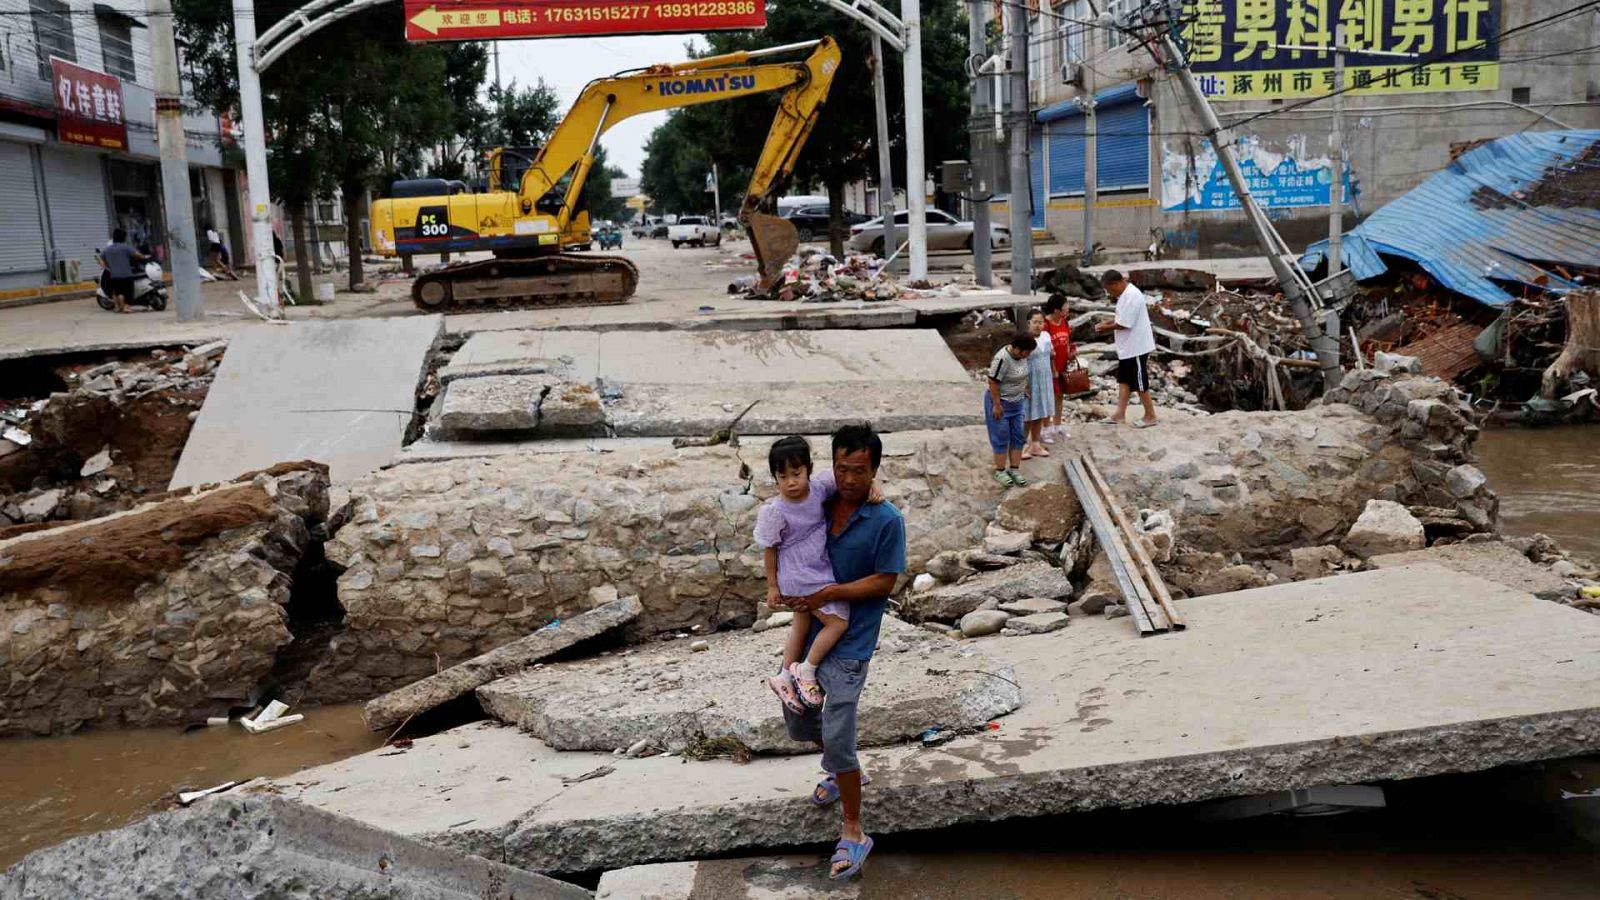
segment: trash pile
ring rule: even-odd
[[[848,254],[843,262],[831,254],[812,248],[803,248],[784,268],[782,278],[769,295],[757,293],[759,278],[755,275],[740,277],[729,284],[728,294],[742,294],[751,299],[814,303],[845,302],[875,302],[910,297],[931,297],[941,294],[958,296],[962,290],[956,285],[936,286],[926,281],[901,284],[886,269],[886,261],[872,254]]]
[[[90,519],[134,505],[145,494],[164,492],[227,344],[223,340],[186,350],[156,350],[141,358],[60,366],[49,372],[49,382],[66,386],[43,397],[12,399],[0,406],[0,527],[66,519]]]

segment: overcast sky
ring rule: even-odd
[[[698,35],[676,34],[668,35],[602,37],[499,41],[501,80],[508,84],[514,78],[519,85],[531,85],[542,79],[559,93],[564,115],[589,80],[626,69],[686,59],[685,44]],[[643,114],[624,120],[609,130],[601,140],[610,161],[625,170],[630,177],[638,177],[644,156],[644,146],[652,130],[666,120],[666,112]],[[489,77],[493,77],[492,56]]]

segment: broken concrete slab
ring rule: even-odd
[[[1412,565],[1186,601],[1189,630],[1179,637],[1139,640],[1124,622],[1091,617],[1057,633],[983,642],[983,652],[1015,667],[1028,702],[992,730],[933,748],[907,746],[867,750],[860,755],[873,777],[863,823],[873,835],[1113,807],[1172,804],[1337,783],[1406,779],[1600,751],[1600,618],[1435,565]],[[694,763],[663,757],[619,761],[608,753],[560,752],[513,728],[473,725],[421,740],[401,756],[364,755],[275,781],[276,789],[323,809],[537,870],[576,872],[836,839],[838,812],[809,804],[817,759],[808,756]],[[870,677],[862,712],[875,703]],[[466,807],[476,820],[456,828]]]
[[[158,897],[168,900],[295,897],[310,900],[465,900],[577,900],[591,896],[582,888],[475,856],[464,855],[304,805],[264,794],[233,794],[208,798],[185,809],[157,814],[123,828],[76,838],[33,853],[0,876],[0,899],[77,897],[111,900]]]
[[[748,435],[830,434],[842,425],[869,422],[880,432],[944,429],[970,425],[977,419],[981,392],[975,382],[903,381],[890,382],[844,381],[790,385],[768,382],[743,382],[731,380],[695,385],[632,384],[619,387],[621,397],[606,404],[606,416],[613,432],[622,437],[678,436],[705,437],[720,429],[726,429],[746,406],[751,408],[738,422],[738,433]]]
[[[363,709],[363,718],[370,729],[379,730],[395,727],[410,717],[465,695],[492,681],[512,674],[547,657],[633,621],[644,611],[636,596],[611,601],[564,621],[553,623],[526,637],[454,666],[427,678],[369,701]]]
[[[328,464],[333,482],[346,483],[387,463],[398,450],[416,407],[416,391],[425,372],[429,350],[442,333],[443,319],[437,315],[398,318],[292,322],[289,326],[246,330],[233,337],[181,455],[171,482],[172,489],[225,480],[287,460],[309,459]]]
[[[975,610],[990,600],[999,603],[1033,597],[1059,601],[1072,593],[1072,583],[1059,568],[1044,562],[1025,562],[1014,566],[979,573],[954,584],[944,585],[905,597],[902,613],[913,621],[931,620],[954,621]]]
[[[594,331],[555,331],[518,329],[514,330],[480,331],[472,334],[463,345],[437,373],[441,384],[447,384],[459,378],[498,375],[548,375],[556,379],[592,382],[598,377],[602,335]],[[606,337],[610,347],[616,347],[616,341],[627,339]]]
[[[1066,612],[1049,612],[1015,616],[1006,621],[1004,631],[1009,634],[1041,634],[1056,631],[1068,626],[1070,619]]]
[[[885,884],[876,873],[867,878],[838,881],[829,880],[827,858],[819,855],[796,855],[648,864],[609,871],[601,876],[594,900],[720,900],[737,897],[743,900],[856,900],[866,891],[880,890]],[[926,887],[906,878],[900,889],[915,892]]]
[[[1344,548],[1352,554],[1365,558],[1377,555],[1422,549],[1426,545],[1425,528],[1403,505],[1390,501],[1374,499],[1368,501],[1361,515],[1353,525],[1343,541]]]
[[[1433,563],[1455,571],[1472,575],[1555,602],[1565,602],[1576,596],[1576,588],[1565,581],[1549,567],[1536,564],[1512,547],[1500,541],[1485,541],[1437,545],[1421,550],[1375,556],[1368,562],[1381,568],[1426,563]]]
[[[1067,604],[1058,600],[1039,597],[1029,597],[1000,603],[998,609],[1015,616],[1022,616],[1066,612]]]
[[[789,739],[779,705],[760,680],[778,669],[783,640],[749,631],[712,636],[707,652],[692,653],[688,641],[665,642],[617,655],[554,665],[513,675],[478,688],[478,698],[489,715],[525,729],[562,750],[606,750],[629,747],[642,740],[659,749],[678,751],[730,737],[756,753],[800,753],[815,749]],[[867,702],[860,709],[858,731],[861,746],[877,746],[910,740],[930,726],[974,727],[1016,709],[1023,699],[1015,676],[1003,663],[892,618],[884,618],[880,652],[873,661]]]

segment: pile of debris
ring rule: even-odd
[[[0,411],[5,426],[0,441],[0,526],[28,524],[61,519],[88,519],[132,506],[144,495],[165,490],[227,345],[223,340],[186,350],[155,350],[140,358],[64,365],[52,371],[53,381],[66,387],[41,398],[11,400]]]
[[[940,293],[957,296],[962,292],[958,286],[949,285],[939,288],[925,281],[902,284],[887,270],[888,262],[872,254],[848,254],[842,262],[831,254],[809,247],[803,249],[784,267],[782,277],[769,294],[758,293],[759,277],[752,275],[739,278],[728,284],[728,294],[744,294],[748,298],[792,302],[822,303],[841,302],[875,302],[910,297],[932,297]]]

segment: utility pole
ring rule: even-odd
[[[272,234],[270,197],[266,156],[264,118],[254,48],[256,42],[255,13],[251,0],[232,0],[239,71],[240,106],[249,194],[252,242],[256,260],[257,301],[266,314],[275,318],[282,315],[278,300],[276,268]]]
[[[1028,88],[1028,25],[1026,9],[1019,5],[1007,6],[1010,65],[1011,109],[1011,125],[1008,138],[1010,186],[1010,200],[1009,204],[1012,245],[1012,295],[1032,295],[1032,252],[1030,166],[1028,157],[1030,124]],[[974,234],[974,243],[989,239],[989,235]]]
[[[722,227],[722,218],[720,202],[720,180],[717,165],[713,160],[712,165],[712,189],[714,197],[714,209],[715,213],[714,224],[720,235]]]
[[[876,116],[876,137],[879,174],[878,180],[879,214],[883,223],[884,257],[889,258],[895,255],[899,247],[894,219],[895,209],[892,176],[892,157],[888,121],[882,40],[874,30],[871,34],[871,46]]]
[[[901,21],[904,32],[904,85],[906,128],[906,157],[910,258],[909,278],[914,281],[926,279],[928,273],[926,219],[926,168],[924,154],[924,145],[920,0],[901,0]]]
[[[1162,29],[1161,46],[1182,89],[1199,116],[1228,178],[1267,256],[1292,311],[1301,324],[1302,335],[1318,357],[1326,386],[1331,386],[1334,378],[1343,376],[1339,358],[1338,317],[1334,310],[1322,308],[1318,287],[1314,285],[1251,194],[1235,157],[1232,141],[1226,136],[1214,110],[1195,79],[1186,57],[1172,36],[1168,23],[1162,22],[1155,26]],[[1317,316],[1320,309],[1331,321],[1326,330]]]
[[[982,130],[979,126],[987,107],[984,77],[975,72],[971,84],[969,143],[972,171],[970,186],[973,211],[974,235],[992,235],[989,197],[994,181],[992,143],[981,139]],[[969,58],[978,59],[988,56],[984,17],[985,4],[979,0],[969,2]],[[975,282],[981,287],[993,287],[991,241],[973,241]]]
[[[147,0],[146,6],[151,34],[157,129],[162,177],[169,260],[176,296],[176,320],[182,322],[204,319],[204,309],[199,286],[199,260],[195,245],[196,235],[186,151],[186,138],[182,117],[181,85],[170,0]]]
[[[1344,111],[1345,27],[1341,22],[1335,29],[1333,119],[1330,153],[1330,175],[1328,276],[1335,275],[1343,269],[1342,258],[1342,247]]]
[[[1081,101],[1084,113],[1084,178],[1083,247],[1080,265],[1086,267],[1094,265],[1094,215],[1098,199],[1097,186],[1097,142],[1097,128],[1095,88],[1090,71],[1085,67],[1083,93]]]

